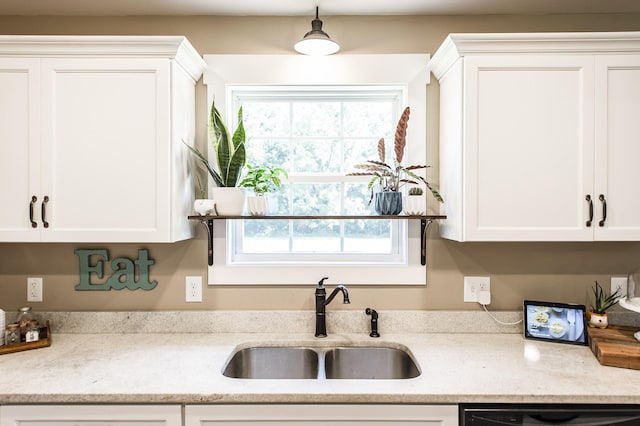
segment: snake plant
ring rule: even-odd
[[[216,157],[216,168],[212,167],[206,156],[200,152],[197,148],[185,144],[205,167],[218,187],[234,187],[238,186],[241,174],[246,163],[246,136],[243,124],[242,107],[238,110],[238,125],[232,137],[230,133],[214,103],[211,108],[208,128],[211,144]]]

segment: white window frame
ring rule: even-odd
[[[412,163],[424,163],[426,159],[426,87],[430,80],[428,67],[429,54],[411,54],[385,55],[336,55],[324,57],[312,57],[300,55],[203,55],[208,68],[204,76],[204,83],[207,87],[207,98],[209,107],[214,99],[219,110],[226,115],[227,122],[232,122],[232,113],[225,113],[232,102],[228,87],[242,85],[291,85],[306,86],[310,85],[327,86],[352,85],[406,85],[406,104],[411,106],[410,130],[408,134],[406,157]],[[208,284],[213,285],[307,285],[315,283],[323,276],[329,276],[331,283],[340,282],[352,285],[426,285],[426,267],[420,264],[420,221],[397,220],[408,228],[407,253],[407,263],[398,265],[316,265],[312,263],[301,265],[264,264],[252,265],[227,263],[228,246],[226,221],[214,221],[214,262],[208,271]]]

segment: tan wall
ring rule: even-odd
[[[206,241],[200,228],[197,239],[174,244],[97,244],[85,245],[63,244],[0,244],[0,309],[15,310],[26,303],[26,277],[44,276],[44,303],[31,303],[35,310],[71,311],[76,310],[273,309],[313,309],[313,283],[298,287],[214,287],[204,289],[204,303],[184,304],[184,277],[188,275],[206,275]],[[624,275],[640,265],[640,243],[458,243],[440,239],[435,225],[429,232],[427,286],[394,288],[368,287],[351,287],[352,305],[335,304],[331,309],[364,309],[367,305],[379,310],[400,309],[479,309],[478,305],[462,303],[462,276],[467,275],[490,275],[492,280],[492,310],[519,309],[524,298],[586,303],[590,287],[596,279],[608,285],[609,275]],[[6,34],[186,35],[200,53],[292,53],[292,44],[308,30],[310,18],[290,17],[148,17],[88,18],[0,17],[0,33]],[[640,15],[537,15],[533,16],[474,16],[324,17],[325,30],[341,44],[343,53],[433,53],[449,32],[640,31]],[[156,263],[151,270],[151,278],[158,281],[158,287],[151,291],[76,292],[73,287],[78,283],[78,258],[74,253],[75,248],[108,248],[112,257],[119,256],[135,257],[139,248],[147,248]],[[428,161],[437,170],[438,146],[438,86],[435,78],[428,90]],[[205,132],[204,88],[199,84],[200,138]]]

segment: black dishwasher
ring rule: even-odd
[[[586,405],[578,404],[459,404],[460,426],[487,426],[506,425],[517,426],[542,425],[575,426],[606,426],[610,425],[623,426],[640,426],[640,405],[615,405],[605,404],[601,405],[593,404]]]

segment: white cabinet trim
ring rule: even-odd
[[[451,34],[447,37],[433,57],[430,67],[436,78],[440,79],[461,56],[491,54],[499,53],[504,54],[533,53],[556,54],[587,54],[633,53],[639,51],[638,44],[640,37],[640,32],[586,32],[582,33],[485,33]]]

